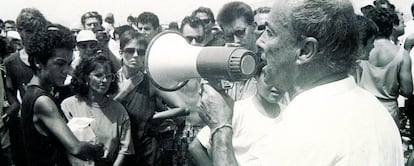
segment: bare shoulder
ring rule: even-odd
[[[46,96],[41,96],[37,98],[34,105],[34,113],[37,114],[48,114],[53,112],[57,110],[57,107],[54,101],[50,97]]]

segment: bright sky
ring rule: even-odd
[[[31,7],[38,8],[50,21],[68,26],[72,25],[74,23],[80,23],[80,18],[82,14],[88,11],[97,11],[104,17],[106,13],[111,12],[115,14],[115,21],[119,24],[124,24],[128,15],[138,16],[142,11],[151,11],[158,15],[161,23],[166,24],[172,21],[176,21],[180,22],[182,18],[190,14],[192,11],[200,6],[210,7],[216,15],[222,5],[233,0],[9,0],[2,8],[0,11],[0,18],[4,20],[10,19],[14,20],[17,16],[22,8]],[[405,19],[411,19],[410,7],[412,2],[411,0],[390,0],[400,11],[404,12]],[[276,0],[239,0],[251,5],[253,9],[265,5],[271,6],[271,4]],[[373,0],[352,0],[357,13],[359,8],[367,4],[372,4]]]

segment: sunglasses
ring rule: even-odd
[[[256,28],[256,30],[261,31],[265,30],[266,26],[267,25],[257,25]]]
[[[204,23],[202,24],[206,24],[205,25],[210,23],[211,22],[210,19],[202,19],[200,20]]]
[[[136,51],[137,55],[141,56],[145,56],[146,50],[144,49],[126,48],[123,50],[124,53],[128,55],[133,55]]]
[[[95,49],[97,47],[98,43],[96,42],[81,42],[77,44],[78,48],[83,49],[87,49],[87,48],[91,49]]]
[[[196,43],[202,43],[203,41],[203,37],[201,36],[187,36],[184,38],[186,38],[189,43],[191,43],[194,39]]]
[[[224,40],[228,42],[233,42],[234,40],[234,36],[235,36],[239,38],[244,38],[244,37],[246,34],[246,29],[242,29],[244,30],[236,30],[232,33],[227,34],[224,36]]]

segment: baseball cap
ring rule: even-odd
[[[96,36],[93,31],[89,30],[82,30],[77,34],[76,39],[77,42],[90,41],[98,41],[96,37]]]

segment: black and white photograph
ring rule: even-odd
[[[0,166],[414,166],[414,48],[414,0],[118,0],[15,0],[4,3],[0,14],[0,143]]]

